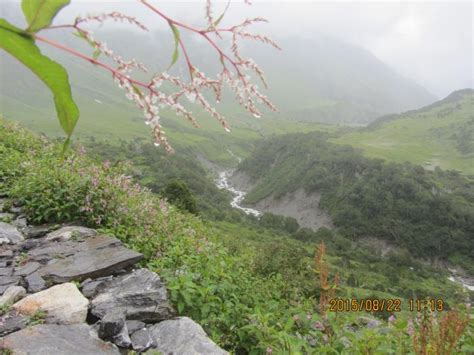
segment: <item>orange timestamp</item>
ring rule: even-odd
[[[387,298],[373,299],[375,298],[360,299],[334,298],[329,301],[329,311],[334,312],[402,312],[402,300],[398,298],[389,299]],[[428,310],[432,312],[442,312],[445,307],[445,303],[443,299],[427,298],[422,299],[408,299],[408,310],[412,312],[421,312],[425,310]]]
[[[329,301],[329,311],[334,312],[385,312],[383,311],[392,312],[401,312],[401,308],[402,300],[397,298],[391,299],[387,299],[383,298],[379,299],[370,298],[364,299],[354,299],[334,298]]]

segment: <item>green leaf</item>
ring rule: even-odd
[[[171,63],[169,66],[169,68],[173,66],[177,61],[179,56],[179,50],[180,34],[179,30],[174,24],[170,23],[169,24],[173,32],[175,43],[175,48],[173,54]]]
[[[22,0],[21,6],[26,19],[28,24],[27,32],[37,32],[42,29],[46,27],[50,26],[54,18],[61,9],[69,4],[71,0]]]
[[[42,54],[31,37],[23,31],[12,25],[3,19],[0,19],[0,47],[9,53],[25,65],[46,84],[53,94],[56,109],[59,121],[65,133],[70,137],[76,125],[79,115],[79,111],[73,99],[66,70],[60,65]]]
[[[216,27],[217,27],[219,23],[220,23],[224,16],[226,12],[229,7],[230,3],[230,0],[228,0],[227,4],[223,12],[217,19],[218,20],[215,20],[213,24],[215,28]]]

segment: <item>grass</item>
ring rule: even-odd
[[[474,174],[474,152],[463,154],[457,148],[456,135],[467,127],[472,129],[472,117],[474,97],[472,94],[463,97],[461,101],[455,102],[448,102],[438,106],[402,114],[395,119],[381,123],[375,126],[348,133],[332,140],[334,143],[348,144],[362,149],[365,156],[384,159],[397,162],[403,162],[407,161],[421,165],[428,169],[433,169],[437,166],[443,169],[458,170],[466,174]]]

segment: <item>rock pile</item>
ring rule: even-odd
[[[128,349],[141,353],[160,352],[164,354],[227,354],[209,339],[200,325],[185,317],[175,317],[175,312],[169,301],[165,285],[157,274],[147,269],[134,267],[142,258],[141,254],[127,248],[118,240],[111,236],[98,234],[95,230],[79,226],[66,226],[52,225],[30,226],[21,214],[21,208],[14,207],[2,212],[3,201],[0,202],[0,349],[8,349],[14,353],[27,354],[120,354]]]

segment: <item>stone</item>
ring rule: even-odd
[[[27,289],[29,293],[35,293],[43,290],[47,288],[46,283],[44,279],[36,272],[29,275],[24,279],[26,284]]]
[[[45,238],[46,241],[64,241],[72,239],[88,237],[98,235],[96,230],[80,226],[65,226],[55,231],[48,233]]]
[[[5,244],[17,244],[21,242],[24,238],[23,236],[14,225],[2,222],[0,222],[0,245]]]
[[[21,277],[17,276],[0,276],[0,294],[3,294],[10,286],[14,286],[18,285],[18,284],[21,279]]]
[[[152,337],[151,332],[147,329],[141,329],[134,332],[131,337],[132,346],[133,350],[134,350],[138,352],[144,352],[149,349],[156,346],[157,345]]]
[[[105,340],[108,340],[121,347],[126,348],[130,347],[131,341],[125,321],[125,315],[119,310],[112,310],[103,317],[100,323],[98,333],[99,337]]]
[[[19,206],[11,206],[9,210],[11,210],[9,211],[15,214],[19,214],[22,213],[22,208]]]
[[[11,250],[4,250],[0,252],[0,258],[4,259],[5,258],[12,258],[13,256],[13,251]]]
[[[16,267],[15,266],[14,275],[19,276],[27,276],[33,273],[39,269],[41,265],[39,263],[35,262],[29,262],[24,265]]]
[[[23,217],[18,217],[18,218],[12,221],[12,225],[20,229],[25,229],[27,226],[27,219]]]
[[[28,226],[24,232],[26,238],[40,238],[44,236],[50,232],[55,228],[55,225],[51,224],[42,224],[44,225],[32,226]]]
[[[38,240],[31,239],[27,239],[25,242],[21,243],[20,248],[22,252],[27,251],[37,247],[40,243],[40,241]]]
[[[36,260],[46,260],[50,257],[56,256],[56,258],[50,260],[46,266],[42,267],[39,271],[40,275],[45,279],[57,283],[68,282],[74,280],[80,281],[89,278],[94,278],[111,275],[119,270],[133,265],[137,262],[142,259],[142,255],[123,246],[121,242],[114,238],[103,235],[98,235],[86,239],[80,242],[76,242],[68,241],[55,243],[51,246],[41,247],[31,251],[29,254]]]
[[[8,304],[12,304],[17,301],[24,297],[26,295],[26,291],[23,287],[19,286],[10,286],[10,287],[6,289],[2,296],[0,298],[0,307]]]
[[[127,314],[127,320],[139,320],[152,323],[173,317],[175,313],[168,300],[167,293],[165,286],[158,275],[147,269],[138,269],[131,273],[115,277],[101,285],[99,292],[91,301],[91,313],[98,318],[102,318],[113,309],[118,309]]]
[[[13,267],[1,267],[0,270],[0,276],[12,276],[13,274]]]
[[[6,335],[17,331],[22,329],[26,327],[28,323],[28,318],[18,314],[14,312],[10,312],[0,317],[0,336],[2,337]],[[1,345],[1,339],[0,342]]]
[[[209,338],[200,325],[189,318],[185,317],[178,317],[178,318],[161,322],[152,326],[149,329],[156,344],[156,349],[164,354],[177,354],[195,355],[199,354],[216,355],[229,354],[220,348]]]
[[[126,323],[129,334],[130,335],[131,335],[135,332],[141,329],[146,328],[146,324],[143,322],[135,320],[127,320]]]
[[[8,335],[3,338],[3,348],[10,350],[15,354],[26,354],[45,355],[56,354],[79,355],[119,355],[120,353],[117,347],[98,338],[95,332],[86,324],[63,325],[49,324],[43,324],[26,328],[17,332]]]
[[[81,284],[81,291],[85,297],[90,298],[96,295],[98,287],[106,282],[105,281],[112,279],[112,276],[106,276],[108,277],[103,277],[96,279],[93,280],[89,279],[84,280]]]
[[[70,283],[63,284],[54,286],[48,289],[29,295],[12,306],[18,312],[25,315],[32,315],[40,310],[46,312],[46,322],[50,323],[67,324],[81,323],[86,321],[89,301],[82,295],[74,284]]]

